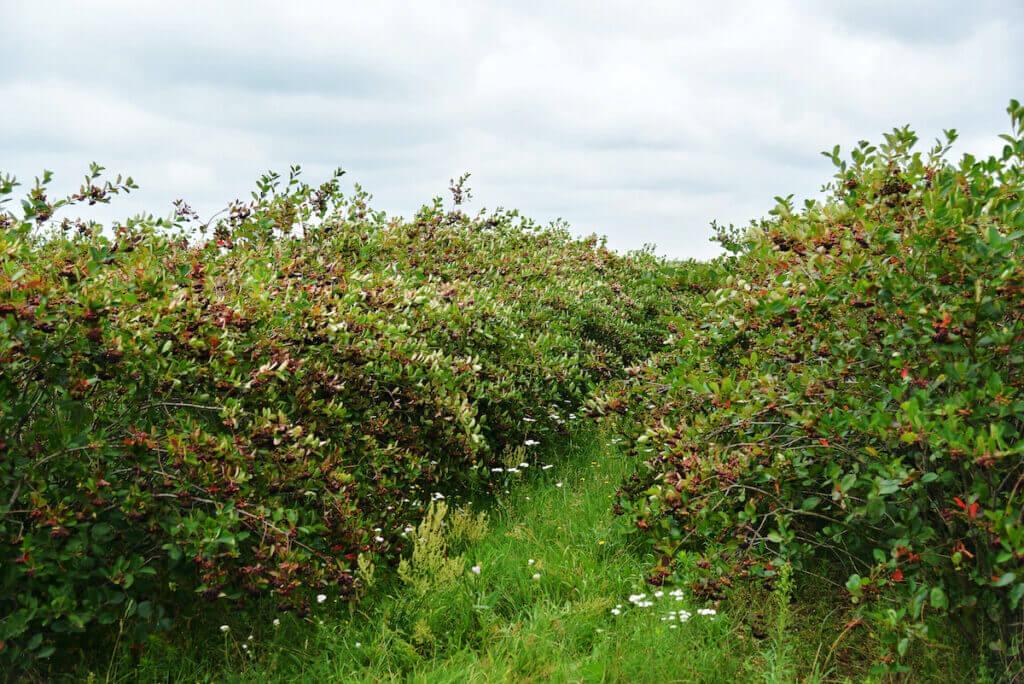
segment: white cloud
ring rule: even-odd
[[[1024,62],[1014,47],[1024,25],[1024,13],[1015,2],[913,3],[894,8],[888,3],[746,2],[702,3],[655,2],[457,3],[217,2],[30,2],[0,0],[0,132],[0,168],[27,177],[52,167],[70,188],[91,159],[135,176],[144,189],[111,209],[117,215],[143,209],[166,211],[182,195],[206,214],[247,193],[259,172],[301,162],[312,176],[341,165],[389,210],[405,214],[447,187],[447,179],[469,169],[477,205],[516,207],[543,221],[562,216],[581,233],[602,232],[620,250],[653,243],[670,256],[710,256],[709,221],[743,223],[764,214],[778,194],[813,195],[832,172],[818,152],[837,143],[846,146],[908,122],[927,141],[943,127],[960,128],[965,142],[992,152],[1005,125],[1003,110],[1009,97],[1024,95]]]

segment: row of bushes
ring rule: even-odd
[[[782,564],[834,580],[885,629],[891,649],[881,667],[899,669],[899,659],[917,638],[927,638],[927,616],[950,611],[993,649],[1009,649],[1024,593],[1024,162],[1024,108],[1014,101],[1009,108],[1012,129],[999,156],[946,161],[952,130],[926,155],[913,150],[917,137],[906,128],[892,131],[878,147],[862,141],[845,162],[838,149],[826,154],[838,168],[826,199],[795,208],[790,198],[780,198],[771,216],[744,231],[721,229],[717,238],[732,253],[710,264],[680,265],[675,286],[685,294],[673,319],[671,348],[634,369],[629,383],[595,402],[596,410],[643,412],[644,419],[629,432],[635,456],[645,464],[621,489],[618,506],[654,544],[663,560],[651,580],[663,581],[687,554],[706,570],[698,589],[714,594],[740,578],[773,578]]]
[[[267,174],[249,200],[204,223],[181,201],[170,218],[137,217],[107,231],[85,221],[55,219],[68,205],[99,203],[135,187],[130,178],[105,181],[95,166],[79,193],[55,202],[49,195],[49,175],[37,181],[18,211],[0,205],[0,642],[0,661],[48,657],[75,635],[116,623],[134,640],[145,630],[167,625],[191,595],[237,602],[251,596],[272,596],[284,607],[304,612],[314,596],[347,597],[358,591],[360,561],[398,562],[408,525],[417,523],[430,499],[492,488],[490,468],[513,458],[529,461],[529,445],[557,433],[593,388],[649,354],[661,340],[661,263],[648,253],[617,256],[596,239],[577,240],[558,226],[541,228],[506,210],[468,217],[459,206],[467,191],[457,182],[453,210],[436,200],[406,222],[372,210],[365,192],[342,193],[338,174],[320,186],[306,185],[295,168],[286,178]],[[0,178],[0,200],[9,201],[17,183]]]

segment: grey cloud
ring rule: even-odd
[[[716,251],[708,241],[710,220],[741,224],[764,215],[776,195],[814,196],[833,171],[818,152],[838,142],[845,148],[907,122],[920,131],[925,145],[944,127],[958,127],[965,142],[985,153],[997,149],[1007,99],[1024,95],[1024,58],[1017,47],[1024,21],[1019,3],[987,0],[977,3],[789,2],[635,3],[622,0],[467,4],[443,1],[362,3],[245,1],[156,3],[103,0],[86,3],[0,0],[0,168],[27,178],[53,167],[63,187],[73,187],[90,159],[135,175],[143,190],[97,213],[110,218],[143,209],[161,211],[182,195],[207,214],[248,191],[261,171],[301,162],[311,177],[341,165],[389,211],[407,214],[446,189],[449,178],[471,170],[477,206],[514,206],[542,221],[563,217],[581,234],[604,233],[619,250],[655,243],[665,255],[707,257]]]

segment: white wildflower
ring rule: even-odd
[[[475,565],[471,567],[471,572],[476,575],[479,575],[481,572],[481,566],[479,565]]]
[[[321,604],[326,601],[327,597],[325,594],[317,594],[316,599],[317,603],[321,603]]]
[[[223,633],[226,633],[230,631],[230,627],[227,625],[221,625],[219,630]]]

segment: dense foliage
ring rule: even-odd
[[[845,162],[838,148],[827,154],[839,169],[826,197],[797,209],[783,197],[770,217],[744,232],[722,229],[718,238],[734,255],[700,267],[682,267],[678,285],[690,294],[672,322],[671,348],[636,369],[627,390],[602,397],[596,409],[646,411],[645,423],[632,433],[634,452],[647,464],[620,489],[619,507],[655,543],[664,560],[651,580],[662,581],[688,552],[706,572],[702,590],[713,593],[743,576],[773,577],[783,563],[826,579],[840,575],[848,594],[892,634],[891,653],[882,660],[894,668],[916,637],[926,637],[927,616],[948,611],[986,635],[991,648],[1009,648],[1009,626],[1019,621],[1024,585],[1024,172],[1024,108],[1014,101],[1009,108],[1013,129],[998,157],[944,159],[956,135],[951,131],[926,155],[912,150],[917,137],[907,128],[894,130],[879,147],[861,142]]]
[[[96,166],[78,194],[55,202],[48,197],[49,175],[38,181],[17,213],[0,205],[0,648],[0,660],[48,657],[65,636],[116,623],[135,631],[168,624],[187,595],[232,601],[264,594],[302,614],[315,594],[346,597],[357,591],[360,556],[396,562],[405,545],[405,527],[418,521],[430,499],[492,486],[490,468],[513,457],[528,461],[531,444],[564,430],[565,419],[599,383],[646,357],[660,337],[660,263],[648,253],[616,256],[595,238],[577,241],[558,225],[542,229],[506,210],[469,217],[458,208],[466,192],[461,182],[452,186],[457,206],[447,210],[439,199],[405,222],[371,210],[365,193],[342,194],[338,175],[319,187],[303,184],[294,168],[289,177],[265,176],[252,196],[205,225],[180,201],[172,218],[137,217],[109,230],[78,220],[57,221],[53,215],[68,205],[103,202],[134,187],[131,179],[105,182]],[[16,183],[3,177],[0,200],[10,199]]]

